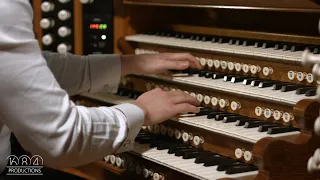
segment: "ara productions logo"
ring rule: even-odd
[[[42,171],[43,165],[43,159],[41,156],[37,155],[30,157],[26,155],[23,155],[19,157],[14,155],[11,155],[7,157],[8,164],[7,169],[8,167],[7,175],[43,175]]]

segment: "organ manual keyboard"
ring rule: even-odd
[[[123,37],[117,40],[119,50],[124,54],[150,54],[166,52],[187,52],[197,57],[204,69],[199,70],[189,69],[178,71],[168,71],[161,75],[144,76],[132,75],[123,77],[116,94],[97,93],[93,94],[82,94],[73,98],[79,104],[89,106],[110,105],[134,101],[144,92],[157,88],[169,91],[181,90],[197,98],[201,103],[201,110],[198,114],[185,113],[161,124],[142,128],[136,139],[135,148],[130,152],[108,155],[97,165],[114,173],[127,175],[133,179],[198,179],[207,180],[211,179],[290,180],[312,180],[320,178],[319,171],[308,172],[308,161],[320,144],[320,139],[312,130],[319,113],[320,104],[317,100],[318,69],[303,65],[307,52],[317,56],[320,52],[318,29],[320,6],[310,1],[288,3],[271,1],[266,4],[254,1],[213,2],[204,0],[195,5],[193,1],[170,2],[165,0],[127,0],[125,13],[122,18],[125,28]]]

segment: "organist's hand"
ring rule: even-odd
[[[121,72],[122,76],[129,74],[145,75],[150,74],[158,74],[162,73],[167,70],[183,70],[188,68],[188,67],[200,69],[202,68],[199,61],[195,57],[188,53],[161,53],[157,54],[153,54],[131,55],[121,55]]]
[[[132,103],[140,107],[144,111],[145,117],[144,125],[148,126],[160,123],[169,119],[181,113],[186,112],[190,112],[197,113],[201,110],[197,107],[201,103],[195,98],[184,92],[180,90],[176,91],[165,91],[159,88],[157,88],[143,94],[136,100]]]

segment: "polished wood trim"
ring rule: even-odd
[[[42,49],[42,30],[40,26],[40,21],[42,17],[41,6],[41,0],[33,0],[33,4],[34,20],[34,30],[35,34],[37,37],[38,43],[41,49]]]
[[[300,119],[298,120],[301,124],[305,124],[302,127],[301,134],[295,139],[287,141],[279,140],[280,139],[266,138],[262,139],[256,143],[253,150],[254,158],[259,167],[259,170],[268,174],[269,179],[279,180],[284,178],[292,180],[313,180],[319,178],[320,172],[314,173],[309,173],[307,170],[308,159],[312,156],[314,152],[320,145],[320,137],[315,135],[310,128],[314,123],[316,119],[319,114],[320,104],[319,102],[315,100],[306,99],[298,102],[294,109],[294,114]]]
[[[315,3],[311,1],[302,0],[298,1],[292,1],[288,2],[284,1],[269,0],[268,2],[255,0],[245,1],[247,0],[241,0],[235,1],[237,0],[229,1],[219,0],[213,1],[207,0],[199,1],[195,2],[190,0],[178,1],[177,2],[170,0],[124,0],[125,4],[133,5],[156,6],[178,7],[195,8],[205,8],[220,9],[255,10],[270,11],[293,12],[302,12],[315,13],[320,12],[319,6]]]
[[[82,11],[83,5],[79,2],[81,1],[73,1],[74,5],[74,11],[73,15],[74,25],[74,54],[79,55],[83,55],[83,16]]]

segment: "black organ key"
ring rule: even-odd
[[[239,116],[235,115],[237,116],[228,116],[223,118],[222,122],[225,123],[236,122],[238,120],[245,119],[249,118],[248,117],[237,115]]]
[[[226,117],[230,116],[234,116],[234,114],[226,113],[222,114],[217,114],[215,118],[216,121],[221,121]]]
[[[204,163],[209,159],[211,158],[211,159],[215,157],[220,157],[220,155],[216,153],[211,154],[213,155],[203,155],[196,157],[195,161],[193,162],[197,164]]]
[[[253,80],[250,85],[253,87],[254,86],[258,86],[261,82],[266,81],[261,79],[255,79],[257,80]]]
[[[238,126],[244,126],[246,122],[255,121],[257,121],[257,119],[252,119],[248,118],[246,119],[241,119],[237,120],[235,125]]]
[[[242,44],[242,46],[246,46],[244,47],[249,46],[254,46],[256,42],[251,40],[244,40]]]
[[[219,114],[223,114],[226,112],[219,111],[217,112],[213,112],[209,114],[208,113],[207,119],[214,119],[217,117],[215,116]]]
[[[226,171],[228,167],[229,168],[235,166],[247,166],[247,164],[240,162],[231,162],[233,161],[230,162],[222,163],[218,165],[217,170],[218,171]]]
[[[118,90],[116,94],[120,96],[128,96],[130,92],[130,90],[122,88],[118,88]]]
[[[208,71],[200,71],[198,75],[200,77],[205,77],[207,72]]]
[[[221,164],[233,163],[237,162],[236,160],[225,157],[221,157],[223,156],[219,157],[215,157],[209,158],[204,162],[204,166],[206,167],[211,166],[215,166]]]
[[[178,150],[187,149],[194,149],[194,147],[188,146],[178,146],[176,147],[171,148],[168,150],[168,154],[173,154],[177,152]]]
[[[306,46],[300,45],[292,45],[290,49],[291,53],[292,52],[302,51],[306,49]]]
[[[254,166],[250,165],[245,166],[239,165],[241,166],[233,166],[226,169],[226,174],[235,174],[247,172],[254,171],[258,170],[258,168]]]
[[[315,96],[316,94],[317,89],[310,89],[312,90],[308,90],[305,95],[305,96],[310,97],[311,96]]]
[[[275,46],[275,43],[273,42],[265,42],[263,43],[261,48],[266,49],[267,48],[271,48]]]
[[[275,44],[274,48],[275,50],[279,50],[282,49],[283,45],[284,44],[280,44],[278,43],[276,44]]]
[[[196,148],[191,148],[189,149],[180,149],[175,152],[175,156],[185,156],[183,155],[187,152],[197,152],[202,151],[200,149]]]
[[[259,126],[258,131],[260,132],[264,132],[268,131],[269,128],[274,127],[278,127],[281,125],[275,124],[266,124],[268,125],[263,125]]]
[[[188,69],[188,74],[190,75],[199,74],[200,70],[191,68]]]
[[[213,72],[206,72],[205,77],[206,78],[212,78],[213,76]]]
[[[290,48],[292,47],[288,44],[283,44],[282,46],[282,50],[285,51],[292,49]]]
[[[301,87],[297,89],[296,92],[297,95],[304,94],[309,90],[316,89],[315,87]]]
[[[254,45],[254,47],[257,48],[262,47],[262,44],[264,43],[257,41],[259,42],[255,42]]]
[[[204,108],[200,108],[200,112],[196,113],[196,116],[200,116],[207,115],[214,111],[215,110]]]
[[[235,45],[238,46],[242,45],[241,44],[241,40],[238,39],[238,41],[237,39]]]
[[[218,43],[220,44],[227,43],[229,40],[226,38],[219,38]]]
[[[225,75],[224,77],[224,81],[231,81],[231,80],[233,76],[234,75]]]
[[[274,81],[262,81],[264,82],[260,82],[258,86],[260,88],[264,88],[273,86],[276,82]]]
[[[286,85],[282,86],[281,91],[282,92],[294,91],[295,90],[300,87],[302,87],[300,85],[290,84],[288,85]]]
[[[253,78],[246,78],[243,80],[243,84],[246,85],[250,85],[252,81],[256,80],[259,78],[255,78],[251,77]]]
[[[235,44],[236,41],[233,39],[229,39],[229,40],[228,44],[231,45]]]
[[[231,82],[233,83],[244,82],[242,81],[246,78],[242,76],[234,76],[233,78],[232,76]]]
[[[164,144],[159,144],[157,147],[158,150],[162,150],[167,149],[178,147],[185,147],[185,145],[180,143],[162,143]]]
[[[272,86],[272,90],[279,90],[283,87],[281,86],[292,84],[290,83],[285,83],[279,82],[281,83],[276,83]]]
[[[204,157],[217,155],[217,153],[215,153],[208,151],[195,151],[193,152],[185,152],[182,158],[185,159],[190,159],[198,157]]]
[[[298,128],[290,127],[271,127],[270,129],[269,127],[267,134],[276,134],[289,132],[298,131],[300,130]]]
[[[226,73],[219,73],[215,72],[215,74],[214,72],[212,78],[215,79],[219,79],[224,78],[225,74]]]
[[[270,122],[264,121],[249,121],[245,123],[244,127],[247,128],[253,128],[258,127],[262,125],[270,124]]]

